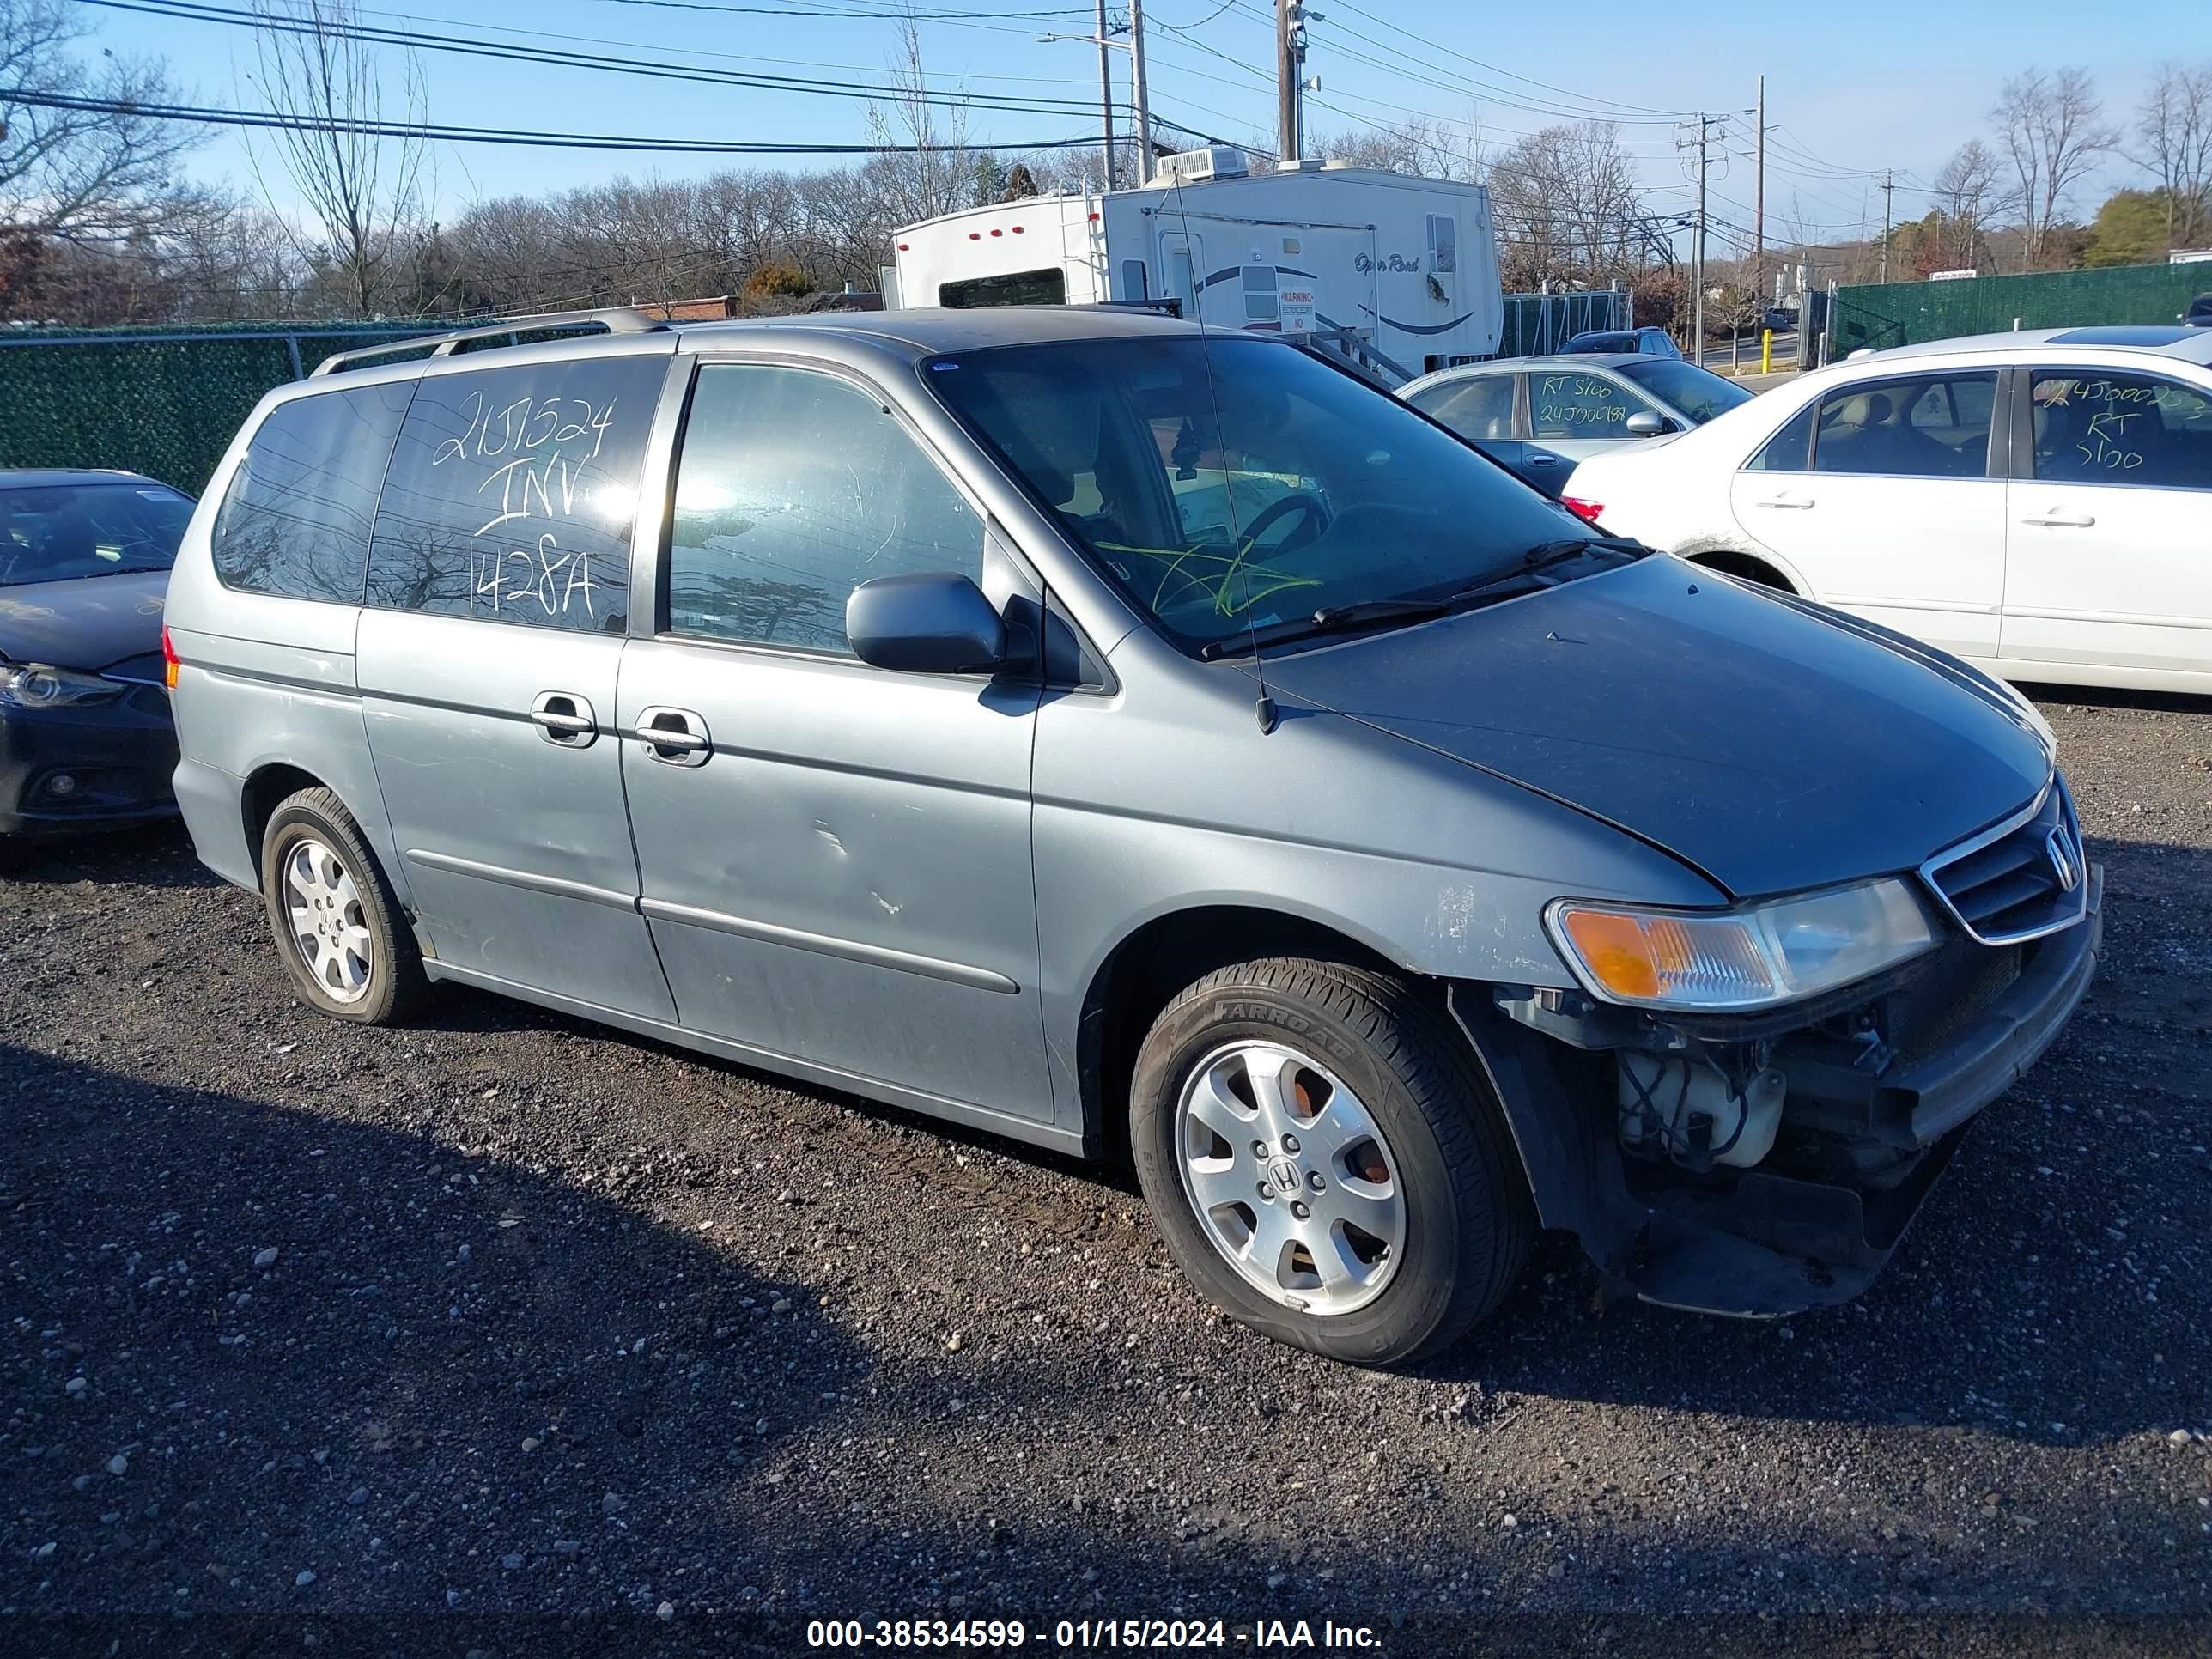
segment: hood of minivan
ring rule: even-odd
[[[149,571],[0,587],[0,655],[17,663],[35,662],[58,667],[96,671],[126,659],[158,651],[168,571]]]
[[[1905,870],[2027,803],[2048,779],[2051,761],[2041,739],[2000,702],[1900,649],[1665,556],[1457,617],[1269,659],[1268,686],[1569,803],[1674,853],[1739,897],[1783,892]]]

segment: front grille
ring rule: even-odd
[[[2032,809],[2007,823],[1942,854],[1922,867],[1922,876],[1939,899],[1971,936],[1988,945],[2016,943],[2056,931],[2081,919],[2087,903],[2087,870],[2076,817],[2063,782],[2056,779]]]

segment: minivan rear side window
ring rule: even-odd
[[[211,537],[214,567],[225,586],[246,592],[355,605],[362,601],[371,531],[386,464],[415,387],[410,380],[350,387],[297,398],[278,405],[253,433],[216,519]]]
[[[370,551],[366,599],[369,605],[589,631],[619,632],[627,622],[629,553],[643,453],[669,357],[654,356],[601,356],[423,378],[392,453]]]

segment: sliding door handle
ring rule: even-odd
[[[534,700],[530,716],[545,741],[561,746],[578,748],[589,747],[599,734],[594,714],[589,701],[573,693],[549,691],[541,694]]]

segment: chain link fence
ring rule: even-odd
[[[266,391],[301,377],[330,353],[449,328],[444,322],[347,328],[68,331],[0,330],[0,467],[111,467],[138,471],[197,495],[240,425]]]
[[[2178,322],[2193,295],[2212,289],[2212,270],[2184,264],[2122,267],[2086,270],[1840,287],[1835,293],[1831,356],[1838,359],[1852,351],[2025,329],[2124,325],[2170,325]]]
[[[1507,357],[1547,355],[1556,351],[1568,339],[1580,332],[1632,327],[1633,294],[1626,289],[1504,295],[1503,319],[1498,356]]]

